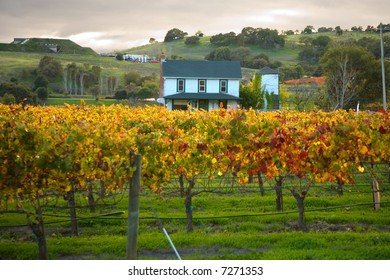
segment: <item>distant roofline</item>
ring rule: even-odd
[[[239,61],[219,61],[197,60],[166,60],[161,62],[162,72],[162,76],[169,78],[193,78],[226,79],[242,79],[242,75],[240,63]]]
[[[267,67],[264,67],[258,71],[258,74],[280,74],[278,70],[270,68],[271,67],[265,66]]]
[[[241,100],[242,98],[233,95],[221,93],[178,93],[172,95],[164,96],[165,99],[186,100]]]

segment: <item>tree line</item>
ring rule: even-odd
[[[25,74],[29,77],[20,76],[11,78],[10,81],[0,83],[0,103],[7,104],[21,103],[34,105],[45,104],[50,94],[57,93],[73,96],[83,96],[87,95],[92,96],[97,100],[101,97],[107,98],[124,99],[129,99],[129,103],[133,103],[140,99],[153,98],[158,95],[158,86],[157,75],[152,75],[145,77],[141,77],[139,73],[133,71],[123,74],[122,81],[120,77],[102,74],[102,67],[88,64],[77,64],[73,62],[63,66],[59,60],[50,56],[45,56],[40,59],[38,66],[30,73]],[[25,82],[32,78],[31,86]],[[19,83],[19,78],[23,78],[23,83]]]
[[[284,47],[284,35],[279,35],[277,30],[273,29],[265,28],[260,28],[246,27],[242,29],[241,33],[237,34],[235,32],[221,33],[214,35],[210,37],[210,43],[215,46],[226,46],[238,44],[242,46],[246,44],[258,46],[262,48],[267,48]],[[164,42],[169,42],[185,38],[189,34],[177,28],[172,28],[174,29],[169,30],[164,38]],[[187,45],[199,43],[199,38],[203,37],[203,33],[199,31],[193,36],[187,37],[185,41]]]
[[[358,101],[367,109],[369,104],[379,103],[382,99],[381,88],[381,75],[380,58],[381,54],[379,37],[365,36],[358,39],[349,36],[342,37],[346,30],[339,26],[333,27],[321,27],[317,29],[308,24],[301,32],[302,36],[298,40],[299,50],[298,57],[299,63],[295,65],[284,65],[279,61],[271,61],[267,55],[263,54],[252,55],[251,47],[255,46],[265,49],[276,49],[285,47],[285,36],[300,33],[292,30],[284,31],[280,34],[275,29],[246,27],[238,34],[232,32],[216,34],[210,37],[210,44],[216,48],[205,56],[206,60],[239,60],[243,68],[260,69],[267,66],[279,70],[281,81],[300,79],[305,76],[316,77],[324,76],[328,77],[324,86],[317,85],[309,90],[306,85],[299,88],[296,84],[293,92],[297,93],[293,101],[298,104],[305,100],[310,102],[314,107],[330,110],[340,108],[356,108]],[[240,93],[244,98],[243,105],[247,108],[252,107],[262,109],[263,99],[258,93],[261,89],[254,90],[250,83],[242,86]],[[187,37],[188,33],[176,28],[168,31],[165,42],[176,40],[185,39],[185,44],[198,44],[200,39],[198,35]],[[360,26],[353,26],[350,31],[370,34],[379,32],[380,26],[368,26],[365,30]],[[390,36],[384,36],[384,57],[390,57]],[[390,89],[390,64],[386,62],[385,69],[387,74],[386,87]],[[390,32],[390,24],[383,24],[382,28],[383,32]],[[328,36],[325,32],[334,32],[337,36],[336,38]],[[320,34],[315,37],[306,35],[316,32]],[[306,108],[306,106],[297,105],[301,108]],[[290,100],[289,96],[284,100]]]

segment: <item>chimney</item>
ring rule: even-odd
[[[165,62],[166,60],[166,56],[163,51],[160,56],[160,62]]]
[[[164,53],[162,52],[160,56],[160,85],[159,96],[160,98],[164,98],[164,87],[163,70],[163,63],[166,62],[166,57]]]

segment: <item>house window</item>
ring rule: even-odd
[[[206,90],[206,80],[199,80],[199,92],[205,92]]]
[[[187,110],[188,108],[188,101],[186,100],[172,100],[173,104],[173,107],[172,105],[173,110]]]
[[[220,93],[227,93],[227,80],[220,80]]]
[[[177,82],[177,91],[180,92],[184,92],[184,79],[178,79]]]

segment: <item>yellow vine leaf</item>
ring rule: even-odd
[[[368,152],[368,148],[367,147],[363,145],[362,148],[361,146],[359,150],[360,154],[364,154],[363,155],[367,153]]]

